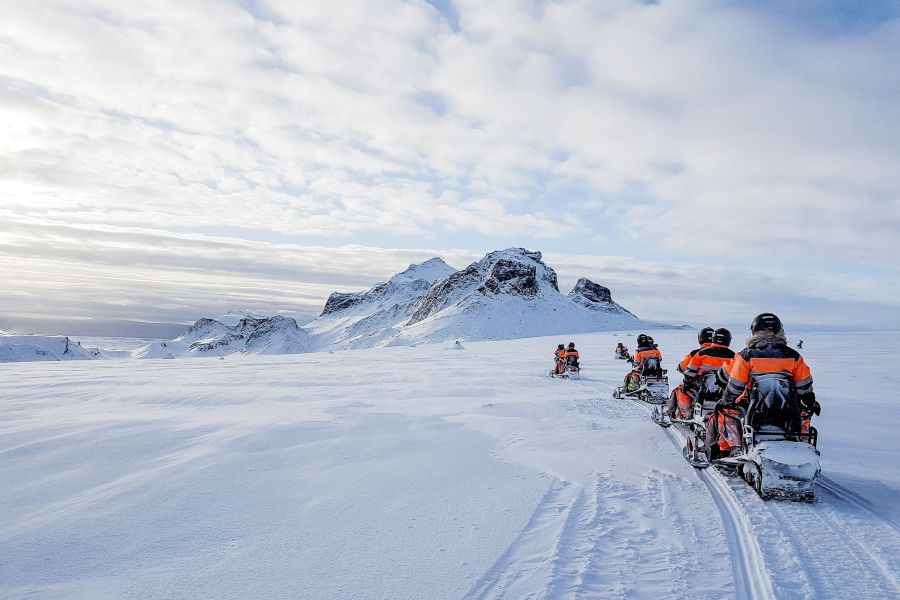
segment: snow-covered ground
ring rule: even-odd
[[[823,413],[818,422],[824,476],[814,506],[760,501],[743,482],[709,472],[700,475],[680,456],[675,432],[654,426],[641,406],[610,398],[626,367],[611,354],[619,338],[633,349],[635,338],[601,333],[575,336],[585,368],[581,382],[547,378],[554,346],[570,337],[465,343],[462,351],[434,345],[278,356],[232,356],[222,359],[17,363],[0,365],[0,392],[5,416],[0,425],[0,598],[729,598],[893,598],[900,594],[900,452],[893,443],[900,423],[897,389],[898,334],[803,334]],[[669,367],[694,345],[695,332],[653,331]]]

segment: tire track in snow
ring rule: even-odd
[[[730,552],[736,594],[738,598],[745,598],[753,600],[774,598],[773,586],[757,539],[751,529],[746,515],[737,499],[722,475],[717,471],[701,470],[696,474],[706,485],[720,514]],[[665,427],[665,432],[679,452],[685,443],[685,439],[677,429]],[[627,398],[626,400],[649,415],[652,411],[649,406],[639,401]]]
[[[816,485],[827,494],[820,494],[818,502],[812,505],[780,501],[763,501],[739,476],[730,477],[711,467],[698,472],[698,477],[706,483],[722,515],[730,546],[738,551],[732,556],[737,592],[743,589],[746,597],[776,597],[770,574],[766,570],[764,555],[757,535],[779,543],[765,545],[786,559],[784,545],[788,544],[794,551],[789,563],[797,568],[791,572],[788,564],[778,565],[779,579],[796,586],[800,590],[779,589],[778,596],[807,597],[900,597],[900,528],[890,519],[881,514],[868,501],[826,477],[819,478]],[[680,451],[684,441],[681,431],[674,426],[665,430]],[[854,513],[839,513],[834,500],[856,509]],[[650,415],[651,409],[642,402],[627,400]],[[850,570],[836,568],[835,559]],[[852,579],[840,574],[847,572],[856,573]],[[848,527],[847,520],[855,521]]]
[[[579,510],[584,501],[584,492],[578,487],[555,479],[522,530],[496,562],[475,584],[463,598],[471,600],[493,599],[507,597],[511,598],[534,599],[546,597],[548,581],[553,581],[560,562],[560,555],[568,537],[573,536],[573,519],[577,519]],[[549,557],[547,549],[552,549]]]
[[[889,517],[883,514],[866,499],[825,476],[821,476],[816,482],[817,486],[825,490],[835,498],[864,510],[883,522],[900,534],[900,526]]]
[[[783,502],[765,502],[754,495],[746,498],[746,504],[758,509],[758,518],[764,527],[775,528],[786,532],[791,541],[814,590],[810,597],[877,598],[900,597],[900,561],[900,535],[880,518],[853,505],[854,511],[849,512],[832,498],[820,497],[815,505],[800,505]],[[733,485],[742,485],[742,481],[736,479]]]

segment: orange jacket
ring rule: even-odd
[[[656,348],[638,350],[634,357],[634,362],[638,364],[642,364],[645,359],[651,357],[657,357],[661,363],[662,359],[662,355],[660,351]]]
[[[800,354],[778,339],[768,339],[757,343],[736,355],[729,371],[729,379],[723,399],[727,401],[736,401],[751,383],[754,376],[765,374],[780,373],[790,378],[794,383],[798,396],[802,397],[813,392],[811,371]]]
[[[724,365],[730,365],[733,361],[735,357],[735,352],[729,348],[723,345],[710,343],[704,348],[700,350],[693,356],[685,373],[685,377],[697,377],[707,372],[716,370]]]
[[[693,350],[686,355],[679,364],[677,368],[678,372],[684,373],[687,371],[694,356],[701,350],[711,346],[713,343],[708,342],[703,344],[698,348]]]

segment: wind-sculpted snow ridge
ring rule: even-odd
[[[402,345],[463,339],[470,340],[505,339],[623,329],[666,327],[660,324],[644,321],[611,300],[610,290],[583,277],[568,296],[560,294],[556,272],[543,262],[541,253],[520,248],[510,248],[489,253],[485,257],[455,273],[440,258],[416,265],[363,293],[333,293],[319,318],[305,326],[314,337],[314,346],[321,348],[355,348]]]
[[[242,316],[232,326],[215,319],[203,318],[194,323],[185,333],[171,341],[153,342],[132,352],[133,358],[173,358],[193,356],[221,356],[238,353],[245,354],[297,354],[311,351],[307,333],[291,318],[280,316],[267,317],[253,316]],[[236,314],[230,313],[225,318],[226,322]]]
[[[76,341],[64,336],[12,335],[5,334],[0,336],[0,362],[23,362],[46,361],[81,360],[94,360],[103,357],[97,348],[86,348]]]

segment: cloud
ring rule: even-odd
[[[0,312],[9,323],[33,318],[114,320],[129,319],[151,322],[190,322],[202,316],[215,316],[237,308],[296,317],[302,324],[317,316],[330,292],[363,290],[416,263],[438,255],[459,269],[480,258],[480,252],[446,249],[394,249],[348,245],[332,247],[263,242],[201,235],[168,233],[147,229],[75,225],[18,219],[2,214],[5,229],[0,237]],[[857,324],[871,322],[872,317],[900,326],[900,279],[858,278],[850,281],[826,272],[815,272],[799,278],[789,270],[714,267],[693,263],[677,265],[612,256],[590,256],[548,253],[544,260],[558,271],[563,292],[583,275],[610,287],[617,301],[641,316],[671,322],[703,322],[713,317],[721,323],[741,322],[762,310],[775,310],[794,323]]]
[[[886,3],[855,13],[836,4],[799,3],[774,11],[774,3],[496,0],[374,2],[306,3],[278,0],[132,3],[108,0],[37,0],[6,7],[0,29],[0,203],[8,311],[37,307],[40,293],[78,292],[92,307],[119,286],[137,300],[163,272],[185,293],[176,301],[153,296],[147,318],[192,318],[190,305],[213,293],[273,285],[272,309],[309,312],[328,287],[365,286],[377,275],[361,256],[384,251],[392,264],[428,257],[416,249],[465,248],[460,257],[511,244],[543,247],[562,257],[635,253],[642,267],[628,267],[655,284],[667,269],[684,274],[685,263],[729,278],[736,272],[771,273],[796,294],[784,300],[790,307],[813,306],[811,298],[829,297],[818,282],[859,278],[859,294],[892,291],[900,266],[900,174],[900,70],[900,15]],[[762,276],[740,281],[747,289],[702,287],[721,309],[770,289]],[[104,265],[117,275],[95,290],[87,282],[96,281],[86,265]],[[26,241],[25,226],[36,240],[65,240],[71,256]],[[41,284],[13,260],[25,256],[49,278]],[[310,266],[335,256],[347,261],[332,271]],[[232,301],[262,302],[261,295],[235,291]],[[301,273],[289,284],[290,261],[300,254]],[[796,285],[800,280],[816,290],[807,297]],[[648,302],[652,316],[672,313]],[[144,308],[124,303],[121,314]]]

